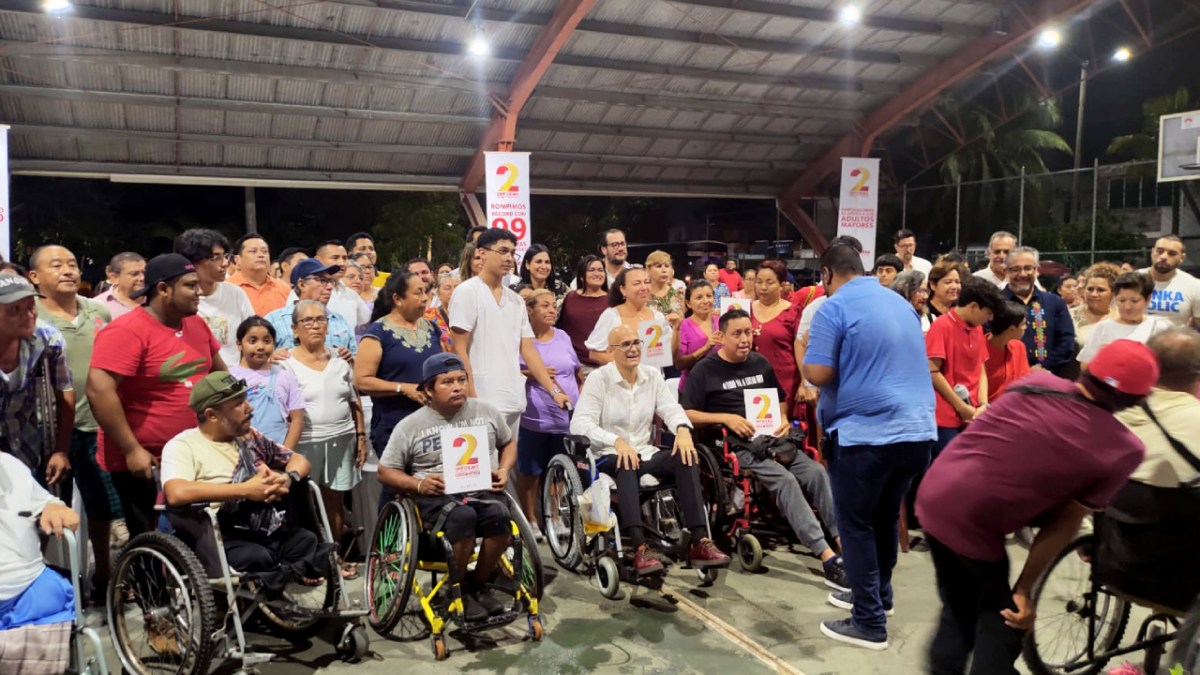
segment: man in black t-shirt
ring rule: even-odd
[[[838,534],[829,479],[823,467],[794,446],[777,459],[753,452],[751,440],[755,437],[755,427],[745,416],[746,411],[744,391],[751,389],[774,389],[780,402],[782,423],[773,434],[778,437],[786,436],[791,429],[787,408],[772,367],[765,357],[752,351],[753,329],[749,315],[744,310],[732,309],[719,318],[719,328],[725,339],[719,351],[703,359],[689,371],[680,402],[693,424],[727,429],[726,440],[735,450],[741,470],[753,471],[755,479],[767,489],[799,540],[822,560],[827,587],[846,592],[848,585],[842,559],[829,545],[825,535],[826,530],[838,545]],[[819,520],[806,497],[806,493],[821,514]]]

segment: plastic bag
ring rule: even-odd
[[[580,509],[584,521],[585,531],[588,535],[611,530],[615,525],[615,519],[611,510],[611,490],[615,488],[615,484],[610,477],[604,474],[599,474],[592,483],[579,497]]]

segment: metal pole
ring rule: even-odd
[[[251,186],[244,187],[245,213],[246,233],[257,233],[256,201],[255,188]]]
[[[1095,264],[1098,201],[1099,175],[1099,167],[1098,158],[1094,158],[1093,173],[1093,193],[1091,223],[1091,250],[1090,263]]]
[[[1085,60],[1081,63],[1076,133],[1074,151],[1074,159],[1069,221],[1073,221],[1078,217],[1079,177],[1082,155],[1083,128],[1088,70],[1089,62]]]
[[[962,186],[961,175],[957,179],[956,194],[955,230],[955,242],[954,249],[956,252],[961,250],[960,247],[960,232],[961,210],[961,190]]]
[[[902,196],[902,218],[901,229],[907,229],[906,221],[907,219],[907,186],[906,183],[903,187]]]
[[[1020,174],[1019,205],[1018,238],[1018,244],[1023,244],[1024,207],[1025,185],[1025,179],[1026,169],[1022,165]]]

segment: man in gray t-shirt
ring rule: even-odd
[[[463,582],[464,618],[469,622],[481,622],[508,609],[490,594],[486,587],[511,539],[510,515],[504,493],[509,473],[516,462],[516,440],[505,419],[493,405],[481,400],[467,397],[468,380],[464,362],[453,353],[438,353],[429,357],[423,365],[421,389],[429,399],[426,405],[397,424],[380,459],[378,478],[384,485],[404,494],[413,495],[425,529],[440,528],[451,547],[458,580]],[[441,434],[446,428],[486,427],[491,469],[491,490],[446,495],[443,476]],[[483,538],[474,574],[467,578],[467,564],[473,551],[476,537]]]

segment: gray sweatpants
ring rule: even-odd
[[[836,539],[838,535],[830,484],[825,468],[799,450],[790,466],[784,466],[772,459],[758,460],[748,450],[737,450],[736,454],[742,471],[749,470],[754,471],[754,479],[763,485],[773,497],[780,512],[785,518],[802,544],[818,556],[830,547],[825,538],[825,529]],[[815,506],[820,515],[819,521],[810,503]]]

